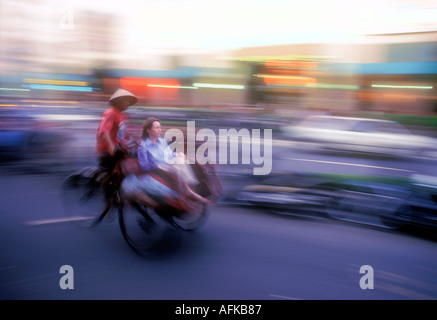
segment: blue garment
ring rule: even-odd
[[[152,170],[156,168],[162,164],[168,164],[173,157],[173,155],[167,143],[164,139],[160,137],[155,144],[148,138],[141,143],[138,148],[138,160],[141,171],[148,171]]]

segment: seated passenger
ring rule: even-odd
[[[161,136],[161,124],[159,120],[155,118],[148,118],[144,123],[142,129],[142,141],[138,148],[138,157],[139,173],[127,176],[122,183],[122,191],[124,196],[130,199],[138,200],[155,209],[165,205],[170,205],[174,207],[183,207],[187,205],[182,202],[188,199],[206,204],[211,204],[209,200],[201,196],[192,190],[188,183],[193,184],[197,182],[189,167],[185,163],[184,155],[173,155],[167,143]]]

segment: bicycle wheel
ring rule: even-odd
[[[160,217],[155,214],[152,210],[141,204],[127,204],[119,206],[119,224],[123,236],[128,245],[137,253],[141,255],[149,255],[161,238],[163,232],[163,228]]]
[[[103,189],[100,182],[104,174],[94,167],[89,167],[78,171],[77,171],[65,178],[62,184],[62,199],[64,207],[64,211],[69,221],[73,222],[82,227],[90,227],[96,225],[107,212],[110,207],[105,200]]]
[[[209,217],[207,206],[203,204],[197,203],[192,204],[192,208],[188,211],[181,213],[172,215],[169,220],[174,226],[183,230],[189,231],[193,231],[198,229],[205,224]]]

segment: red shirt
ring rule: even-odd
[[[111,142],[115,145],[123,140],[126,131],[127,123],[127,117],[117,109],[113,107],[111,107],[102,114],[102,118],[99,127],[97,131],[97,141],[96,150],[99,155],[105,152],[109,152],[109,147],[102,138],[102,133],[108,131]]]

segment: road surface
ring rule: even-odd
[[[60,175],[26,175],[2,173],[0,181],[2,203],[0,218],[0,299],[122,299],[173,300],[246,299],[250,300],[329,299],[437,299],[437,242],[415,235],[316,218],[300,218],[276,215],[251,208],[241,208],[223,204],[211,209],[210,219],[203,228],[193,233],[184,233],[171,229],[167,230],[160,249],[148,257],[139,257],[124,242],[116,221],[104,223],[94,229],[82,229],[71,223],[59,222],[64,213],[59,197]],[[69,266],[73,269],[72,289],[63,289],[60,284],[67,273],[60,273],[61,266]],[[372,279],[362,278],[372,276],[369,272],[360,273],[362,266],[371,266],[373,273]],[[360,284],[365,280],[374,288],[363,289]]]

